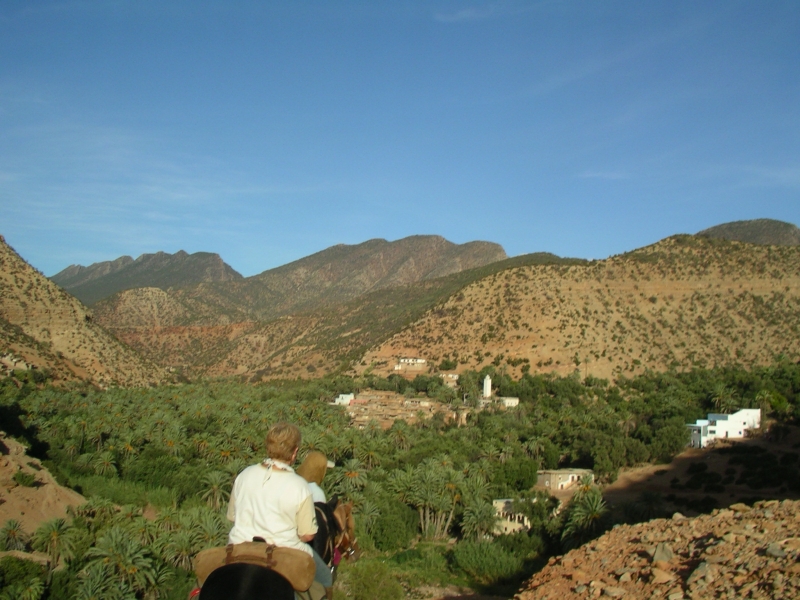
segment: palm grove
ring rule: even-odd
[[[2,559],[2,598],[184,598],[192,586],[191,559],[202,548],[226,543],[228,525],[223,516],[234,475],[262,457],[264,431],[277,420],[293,421],[303,429],[302,453],[317,448],[336,462],[323,483],[327,490],[355,502],[360,543],[369,550],[365,559],[341,573],[351,597],[400,597],[406,589],[425,583],[452,583],[510,590],[551,555],[594,537],[617,521],[650,518],[659,514],[661,498],[646,497],[624,511],[610,511],[596,486],[584,481],[569,506],[555,514],[555,502],[545,492],[534,490],[537,469],[570,466],[591,468],[602,482],[613,480],[621,467],[668,460],[686,446],[688,424],[713,409],[759,406],[787,424],[799,416],[800,366],[779,359],[773,366],[748,370],[736,367],[648,374],[611,383],[602,379],[525,374],[517,381],[491,367],[461,375],[459,397],[490,373],[501,395],[520,397],[518,409],[473,412],[468,426],[457,427],[438,414],[412,425],[398,420],[386,431],[373,422],[362,430],[350,427],[345,412],[327,404],[334,395],[369,388],[435,396],[445,393],[435,378],[333,377],[319,380],[250,385],[224,381],[138,389],[56,389],[21,372],[1,384],[3,425],[9,434],[24,440],[62,484],[80,491],[89,501],[71,512],[72,519],[49,521],[33,532],[24,531],[17,520],[6,521],[0,532],[0,544],[6,549],[35,549],[49,554],[51,570],[11,558]],[[515,498],[515,508],[529,516],[531,531],[491,537],[495,523],[494,498]],[[378,590],[369,586],[376,580],[388,582]]]

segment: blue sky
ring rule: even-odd
[[[652,243],[673,233],[692,233],[726,221],[769,217],[800,224],[800,3],[793,1],[633,1],[356,2],[196,0],[80,1],[3,0],[0,13],[0,233],[29,262],[49,276],[68,266],[157,251],[214,251],[245,276],[278,266],[338,243],[354,244],[377,237],[393,240],[416,234],[437,234],[457,243],[480,239],[501,243],[510,256],[537,251],[600,259]]]

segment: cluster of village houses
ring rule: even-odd
[[[377,392],[366,394],[343,394],[335,399],[334,404],[347,407],[354,425],[362,427],[372,419],[377,419],[386,429],[399,417],[413,422],[420,411],[424,413],[444,412],[447,419],[466,423],[467,409],[454,411],[437,402],[420,398],[398,400],[396,395]],[[732,440],[745,438],[749,431],[760,429],[761,423],[761,409],[742,409],[732,414],[709,413],[708,417],[687,425],[691,433],[690,447],[704,448],[718,440]],[[584,469],[538,470],[537,488],[545,489],[558,498],[561,506],[574,492],[580,482],[594,482],[593,471]],[[497,499],[493,503],[498,519],[494,532],[495,536],[531,528],[527,517],[514,511],[512,499]],[[491,378],[487,375],[483,382],[482,396],[479,401],[480,409],[496,404],[508,409],[519,405],[519,398],[493,396]],[[424,358],[400,358],[393,369],[399,374],[416,375],[428,367]],[[456,387],[458,375],[449,373],[440,375],[447,386]]]

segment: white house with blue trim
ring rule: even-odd
[[[709,413],[707,419],[698,419],[696,423],[687,425],[691,432],[691,447],[700,448],[706,447],[711,440],[722,439],[740,439],[745,437],[747,430],[760,428],[761,422],[761,409],[741,409],[733,414],[725,414]]]

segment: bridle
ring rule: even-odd
[[[360,553],[360,549],[355,534],[355,528],[354,519],[352,513],[352,502],[346,504],[340,503],[334,511],[334,515],[340,527],[341,533],[339,537],[336,541],[336,547],[346,560],[357,560]]]

